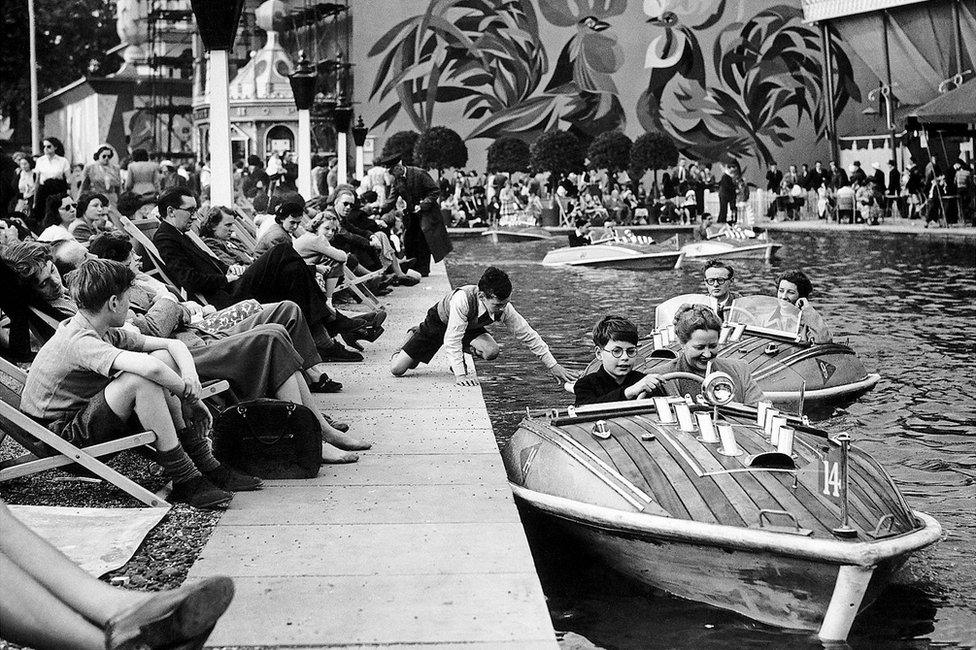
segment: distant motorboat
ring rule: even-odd
[[[752,259],[762,259],[767,262],[774,259],[782,244],[769,241],[766,232],[758,235],[752,230],[735,226],[727,226],[714,231],[710,231],[706,240],[688,243],[680,249],[685,252],[687,258],[704,260],[717,258]]]
[[[496,226],[487,230],[481,234],[481,237],[489,237],[493,242],[514,243],[523,242],[540,241],[552,239],[552,235],[543,228],[536,226]]]
[[[593,229],[591,236],[593,243],[582,246],[569,246],[556,249],[547,253],[542,262],[543,266],[581,266],[639,271],[680,268],[684,255],[683,251],[669,250],[654,243],[652,238],[645,236],[635,236],[628,229],[622,232],[612,229]]]

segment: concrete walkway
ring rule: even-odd
[[[352,424],[352,431],[374,442],[358,463],[344,466],[325,465],[316,479],[296,481],[267,481],[263,491],[237,494],[190,572],[189,580],[222,573],[235,578],[237,595],[207,645],[299,647],[437,646],[551,648],[557,647],[545,601],[499,455],[480,388],[457,388],[442,356],[405,378],[393,378],[388,371],[389,356],[403,343],[406,328],[419,323],[429,307],[450,288],[443,265],[436,265],[430,277],[415,287],[398,289],[387,298],[386,334],[368,348],[365,364],[335,364],[332,376],[346,386],[340,394],[318,396],[321,409]]]

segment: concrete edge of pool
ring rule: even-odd
[[[402,379],[388,372],[389,357],[403,342],[406,329],[420,322],[431,305],[451,288],[443,263],[434,266],[430,277],[415,287],[399,289],[382,299],[389,313],[384,337],[368,348],[364,364],[334,364],[330,374],[345,385],[342,393],[317,396],[321,409],[350,423],[353,431],[374,442],[355,465],[324,465],[315,480],[267,481],[263,491],[237,494],[190,571],[189,580],[220,574],[233,576],[238,594],[212,634],[207,646],[444,646],[543,648],[558,647],[546,602],[498,451],[481,389],[455,387],[442,354]]]

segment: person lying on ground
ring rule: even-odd
[[[472,386],[479,385],[473,369],[465,366],[464,352],[469,349],[471,354],[487,360],[496,359],[499,353],[499,346],[485,327],[495,323],[501,323],[530,350],[537,356],[553,377],[563,382],[572,381],[576,377],[558,363],[541,337],[516,310],[510,301],[512,285],[508,275],[498,268],[489,267],[483,274],[477,285],[466,285],[449,293],[429,309],[425,320],[412,330],[410,338],[392,359],[391,371],[394,376],[401,376],[421,363],[428,363],[443,345],[457,385]]]
[[[162,221],[153,238],[171,279],[189,292],[202,295],[217,308],[223,308],[250,297],[264,303],[289,300],[299,305],[313,333],[318,336],[319,328],[324,327],[332,335],[357,331],[380,325],[386,314],[378,311],[351,319],[330,307],[312,272],[290,244],[279,244],[260,257],[240,275],[235,274],[226,264],[205,252],[186,235],[196,217],[196,201],[185,189],[178,188],[163,193],[157,204]]]
[[[261,480],[224,468],[212,455],[206,435],[212,423],[211,415],[200,399],[201,385],[193,359],[185,345],[180,341],[147,337],[121,329],[128,307],[128,290],[135,275],[122,264],[99,260],[86,260],[79,269],[72,297],[79,305],[78,312],[59,326],[53,337],[41,347],[28,373],[20,405],[22,411],[74,445],[87,446],[115,439],[149,429],[156,434],[157,460],[173,484],[172,500],[200,508],[224,508],[232,498],[231,490],[252,490],[261,487]]]
[[[714,259],[707,262],[703,270],[703,279],[706,286],[706,293],[717,300],[718,306],[717,314],[724,320],[728,317],[729,311],[734,300],[742,296],[738,293],[732,290],[734,282],[734,268],[724,260]]]
[[[184,585],[178,589],[147,593],[113,587],[87,573],[56,548],[17,519],[4,502],[0,502],[0,572],[4,577],[0,591],[0,626],[5,640],[40,650],[56,650],[68,647],[80,650],[115,650],[125,648],[201,648],[234,596],[234,583],[229,577],[215,576]]]
[[[316,414],[322,429],[324,461],[332,463],[356,462],[358,455],[346,452],[368,449],[370,445],[347,433],[348,425],[333,421],[317,409],[305,373],[320,368],[321,357],[317,356],[315,343],[296,305],[285,301],[265,308],[220,335],[209,336],[200,331],[191,341],[190,354],[198,373],[205,381],[227,380],[235,398],[243,400],[271,397],[307,406]],[[59,318],[71,318],[78,313],[78,307],[72,297],[66,295],[58,272],[42,245],[27,243],[0,253],[5,263],[44,301],[49,312],[55,312]],[[317,392],[334,392],[336,387],[331,385],[327,376],[321,373],[313,385]]]
[[[595,347],[595,356],[602,364],[595,372],[584,375],[574,384],[575,406],[635,399],[652,395],[664,395],[659,376],[655,374],[646,375],[632,368],[638,353],[638,330],[636,325],[623,317],[609,315],[600,320],[593,329],[592,337]]]
[[[809,302],[809,297],[812,293],[813,287],[811,282],[804,272],[794,269],[781,274],[777,281],[777,298],[784,300],[796,306],[801,312],[798,336],[803,340],[818,344],[829,343],[832,339],[832,335],[825,321]]]
[[[688,372],[704,378],[707,372],[723,372],[731,376],[734,387],[733,401],[754,407],[765,397],[754,380],[747,364],[737,359],[717,356],[722,320],[707,306],[685,304],[677,311],[674,319],[675,333],[682,346],[677,358],[658,367],[656,372],[661,375],[673,372]],[[701,394],[701,382],[685,378],[664,382],[665,391],[672,396]]]

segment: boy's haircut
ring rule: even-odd
[[[159,197],[156,204],[160,220],[167,218],[168,209],[171,207],[175,209],[181,208],[183,201],[183,197],[193,198],[192,193],[186,187],[173,187],[163,192]]]
[[[609,315],[602,318],[594,327],[592,334],[593,343],[598,347],[603,348],[612,340],[625,342],[634,345],[638,345],[638,329],[636,325],[626,318],[614,315]]]
[[[53,261],[50,253],[50,249],[47,245],[36,242],[20,242],[0,249],[0,257],[15,274],[25,281],[31,281],[44,267],[48,261]]]
[[[704,267],[702,272],[704,277],[706,271],[712,268],[718,268],[727,270],[729,279],[734,279],[734,268],[728,263],[721,259],[712,259],[707,262]]]
[[[777,290],[781,281],[785,280],[795,285],[800,298],[807,298],[812,294],[813,288],[812,282],[808,278],[805,273],[797,269],[793,269],[785,272],[777,278],[776,286]]]
[[[101,259],[125,263],[130,255],[133,247],[127,235],[117,232],[106,232],[98,235],[92,240],[89,246],[89,252],[93,255]]]
[[[71,296],[80,308],[90,312],[98,312],[113,295],[120,295],[132,285],[135,275],[128,267],[119,262],[109,260],[91,259],[81,263],[71,287]]]
[[[677,311],[674,318],[675,333],[681,343],[686,344],[696,330],[710,330],[721,333],[722,321],[709,306],[698,304],[684,304]]]
[[[478,283],[478,289],[483,292],[486,296],[502,300],[508,299],[512,292],[512,285],[509,276],[502,270],[492,266],[486,269]]]

